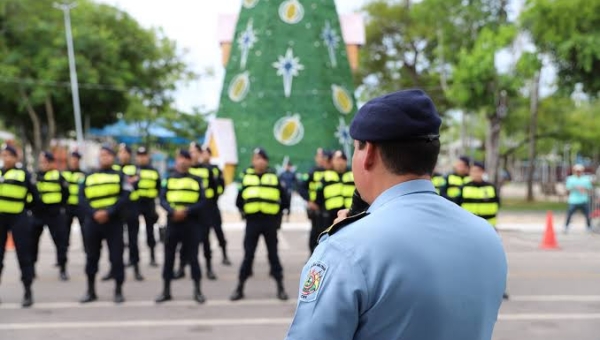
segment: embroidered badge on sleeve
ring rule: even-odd
[[[301,289],[299,300],[303,302],[311,302],[316,300],[321,289],[325,275],[327,271],[327,266],[320,262],[314,262],[308,271],[306,278],[303,285]]]

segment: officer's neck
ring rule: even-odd
[[[254,168],[256,176],[257,175],[261,175],[267,172],[267,169],[260,169]]]
[[[360,194],[363,200],[370,205],[374,202],[376,198],[389,189],[403,183],[415,180],[431,180],[431,175],[422,175],[422,176],[411,174],[398,175],[392,174],[386,171],[381,171],[378,173],[371,173],[371,179],[366,179],[369,184],[367,188],[361,189]]]

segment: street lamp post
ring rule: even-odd
[[[70,15],[70,10],[78,5],[76,3],[66,4],[53,3],[53,7],[63,11],[68,52],[70,75],[70,79],[72,95],[74,114],[78,148],[80,152],[84,153],[84,147],[82,123],[81,117],[78,84],[72,35]]]

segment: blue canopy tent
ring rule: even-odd
[[[89,129],[89,135],[96,137],[110,137],[115,139],[118,143],[137,144],[143,143],[144,131],[146,127],[144,122],[136,122],[128,123],[121,119],[114,124],[106,126],[102,129],[94,128]],[[156,122],[149,125],[148,130],[148,134],[156,138],[159,144],[169,144],[180,145],[187,144],[191,142],[189,139],[177,136],[175,132],[171,131]],[[204,136],[197,138],[196,142],[203,143]]]

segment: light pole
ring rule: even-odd
[[[78,148],[78,149],[84,155],[84,146],[82,124],[80,108],[79,94],[74,51],[71,27],[70,12],[71,9],[77,6],[77,3],[65,4],[54,3],[53,7],[63,11],[66,32],[66,36],[70,73],[70,79],[72,95],[74,114]]]

